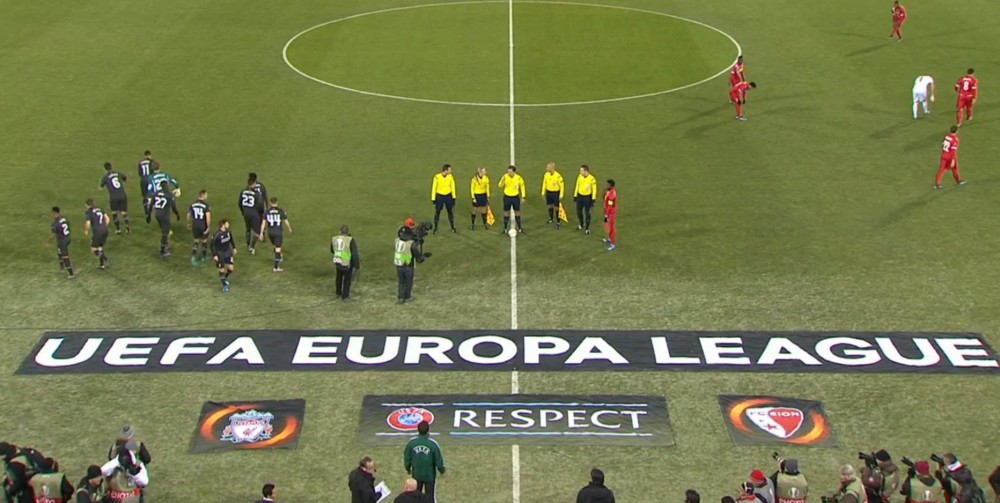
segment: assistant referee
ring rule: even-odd
[[[517,172],[517,168],[512,165],[508,167],[506,175],[501,177],[498,185],[503,191],[504,196],[503,209],[504,218],[503,233],[505,234],[509,232],[510,214],[512,211],[515,218],[516,228],[519,233],[523,233],[520,214],[521,203],[526,197],[526,192],[524,179]]]
[[[556,169],[556,164],[550,161],[546,166],[546,171],[543,178],[541,195],[545,197],[547,207],[548,207],[548,224],[555,222],[556,228],[559,229],[561,224],[559,217],[559,209],[561,201],[564,195],[564,180],[562,176]]]
[[[471,225],[470,229],[475,230],[476,216],[477,214],[481,215],[483,228],[488,230],[489,226],[487,217],[488,211],[490,192],[490,181],[485,167],[480,167],[472,178],[470,185],[470,193],[472,198],[471,221]]]
[[[444,164],[440,173],[436,174],[433,180],[431,194],[432,203],[435,205],[434,226],[433,233],[437,234],[438,230],[440,214],[443,208],[447,209],[448,217],[452,232],[457,232],[454,221],[454,208],[456,197],[456,185],[450,164]]]
[[[579,224],[576,230],[584,230],[587,235],[591,234],[590,228],[591,220],[591,211],[596,201],[597,195],[597,180],[590,172],[589,166],[585,164],[580,166],[580,173],[577,179],[574,194]]]

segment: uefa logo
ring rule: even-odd
[[[420,422],[425,421],[432,424],[434,420],[434,414],[426,409],[418,407],[405,407],[393,411],[389,413],[386,419],[387,424],[395,430],[407,432],[416,431]]]

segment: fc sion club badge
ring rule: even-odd
[[[751,396],[719,395],[719,400],[728,429],[735,445],[799,445],[819,447],[837,447],[837,441],[831,426],[820,402],[800,399],[768,396]]]

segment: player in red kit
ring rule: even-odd
[[[955,88],[959,95],[957,105],[957,124],[960,128],[963,122],[963,109],[965,112],[965,120],[973,120],[973,107],[978,96],[978,81],[974,75],[974,68],[969,68],[966,75],[959,79],[955,86]]]
[[[604,226],[608,237],[603,240],[608,246],[607,250],[612,251],[616,249],[617,240],[616,237],[616,230],[617,196],[614,179],[608,179],[604,199]]]
[[[935,180],[934,189],[940,189],[943,176],[946,171],[951,170],[957,185],[964,185],[965,181],[960,176],[957,160],[957,152],[959,145],[959,139],[957,135],[958,127],[952,126],[948,135],[944,138],[942,146],[942,152],[940,160],[940,167]]]
[[[900,4],[898,0],[896,0],[892,8],[893,30],[888,38],[892,38],[896,35],[901,43],[903,36],[901,30],[901,28],[906,19],[906,12],[905,7]]]
[[[755,82],[739,82],[732,87],[730,91],[730,100],[736,105],[736,118],[744,122],[746,120],[742,112],[746,93],[749,89],[757,87]]]
[[[730,88],[741,82],[745,82],[743,56],[739,55],[729,74],[729,84]],[[743,98],[745,101],[745,94]],[[730,103],[733,103],[732,99]]]

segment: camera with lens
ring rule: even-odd
[[[906,456],[901,457],[901,462],[907,466],[911,468],[915,468],[915,462],[911,459]]]
[[[942,465],[946,464],[943,458],[937,454],[931,454],[930,459],[940,465]]]
[[[874,453],[870,453],[858,452],[858,459],[864,460],[866,465],[870,468],[874,468],[877,467],[877,460]]]
[[[783,459],[780,454],[780,453],[776,451],[772,453],[772,459],[775,461],[780,463]]]
[[[833,499],[831,497],[825,496],[821,496],[821,503],[833,503]]]

